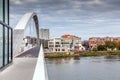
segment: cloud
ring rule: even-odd
[[[22,3],[22,1],[20,0],[11,0],[11,4],[12,3],[16,5],[21,5]]]
[[[15,5],[21,5],[22,3],[22,1],[20,0],[10,0],[11,3]]]
[[[10,0],[10,10],[11,18],[10,16],[11,22],[11,24],[15,26],[21,17],[27,12],[37,12],[37,13],[39,17],[40,26],[52,29],[51,31],[56,30],[56,34],[60,34],[59,35],[66,32],[66,30],[71,33],[82,34],[87,34],[88,31],[89,35],[93,30],[94,34],[93,32],[94,35],[101,32],[102,31],[107,34],[109,32],[101,30],[104,28],[114,32],[120,29],[115,29],[120,27],[117,26],[120,26],[119,21],[120,23],[120,7],[120,0]],[[59,29],[61,30],[63,31],[59,31]],[[112,28],[115,27],[117,28]],[[53,35],[52,33],[51,35]],[[101,34],[102,36],[102,33]]]

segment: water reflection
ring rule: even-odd
[[[93,63],[99,63],[103,62],[104,59],[102,55],[101,57],[89,57],[89,61]]]
[[[72,64],[77,63],[75,64],[80,63],[80,59],[83,59],[87,61],[88,60],[91,62],[98,63],[105,62],[109,62],[120,61],[120,55],[110,55],[112,56],[108,56],[94,57],[75,57],[61,58],[46,58],[46,63],[49,64]]]
[[[108,55],[110,56],[105,56],[106,59],[120,59],[120,55]]]
[[[60,64],[70,64],[79,63],[80,61],[80,57],[68,58],[70,57],[66,58],[50,58],[52,59],[46,58],[46,63],[49,64],[57,64],[55,65]]]
[[[120,55],[111,55],[103,57],[105,58],[105,61],[110,62],[120,61]]]
[[[120,56],[104,56],[100,57],[82,57],[66,58],[58,58],[50,59],[46,59],[47,68],[48,72],[49,80],[120,80],[120,75],[119,77],[120,71]]]
[[[74,60],[80,60],[80,57],[74,57]]]

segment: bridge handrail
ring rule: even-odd
[[[38,58],[37,62],[34,73],[33,78],[33,80],[48,80],[47,69],[45,64],[44,57],[43,46],[41,45]]]

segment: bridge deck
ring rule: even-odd
[[[40,47],[38,46],[36,47],[35,47],[22,53],[21,55],[17,56],[18,57],[38,57],[38,55]]]
[[[32,80],[35,68],[37,62],[37,58],[39,51],[39,47],[35,47],[27,51],[15,58],[14,59],[12,64],[4,70],[2,71],[0,71],[0,80]]]

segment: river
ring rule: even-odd
[[[120,56],[113,56],[109,57],[103,56],[101,57],[84,57],[68,58],[62,58],[50,59],[46,59],[46,62],[48,74],[49,80],[120,80]]]

